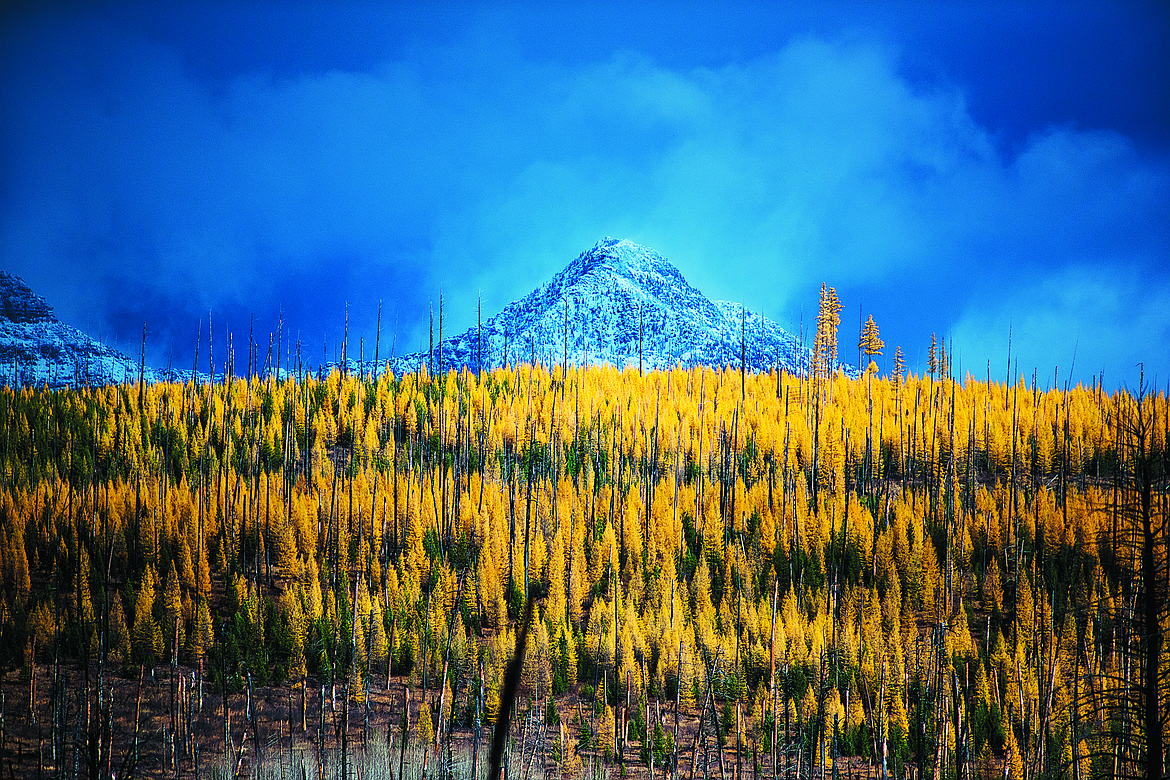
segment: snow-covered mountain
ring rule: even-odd
[[[646,370],[702,365],[740,367],[742,348],[747,369],[766,372],[778,366],[791,373],[804,374],[811,363],[811,352],[778,324],[733,302],[711,301],[691,285],[667,259],[651,249],[626,240],[606,238],[573,260],[547,283],[477,326],[434,346],[435,367],[479,369],[481,342],[483,369],[535,359],[547,365],[558,365],[566,358],[573,365],[643,366]],[[49,304],[18,278],[0,270],[0,385],[57,387],[135,382],[139,377],[139,362],[56,319]],[[389,366],[397,376],[426,366],[429,355],[424,351],[389,360]],[[144,373],[147,381],[190,379],[191,370],[158,371],[147,366]],[[365,370],[383,370],[371,364]]]
[[[94,339],[87,334],[58,320],[46,300],[32,291],[19,277],[0,271],[0,384],[19,387],[31,386],[55,388],[88,384],[92,386],[137,381],[139,377],[139,362]],[[149,382],[162,377],[148,367],[144,376]]]
[[[606,238],[574,260],[547,283],[482,323],[482,361],[485,369],[511,362],[536,360],[549,364],[559,364],[565,359],[566,343],[569,363],[576,365],[606,363],[619,367],[642,365],[646,369],[701,365],[740,367],[742,345],[748,370],[767,371],[778,366],[792,373],[804,373],[811,361],[810,351],[773,321],[733,303],[710,300],[685,280],[677,268],[654,250],[626,240]],[[479,368],[480,329],[474,327],[435,346],[434,362],[443,368]],[[389,364],[396,374],[416,370],[428,360],[426,351],[395,359]]]

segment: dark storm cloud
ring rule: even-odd
[[[629,237],[662,250],[704,293],[743,302],[796,329],[802,309],[807,323],[821,280],[838,285],[851,309],[861,302],[913,360],[933,330],[948,335],[975,374],[1005,351],[1009,324],[1022,370],[1068,363],[1075,343],[1082,371],[1126,380],[1140,358],[1170,374],[1162,346],[1170,334],[1169,169],[1155,129],[1136,140],[1116,130],[1047,123],[1003,138],[1016,113],[988,111],[991,91],[970,92],[943,74],[923,75],[913,53],[881,34],[829,32],[790,35],[721,57],[670,50],[642,33],[607,39],[585,33],[534,44],[533,20],[474,16],[442,34],[409,36],[375,15],[369,27],[386,32],[384,48],[368,32],[347,48],[342,31],[364,29],[362,16],[313,11],[293,27],[307,34],[321,20],[320,44],[298,40],[289,54],[261,29],[265,17],[287,25],[289,17],[257,5],[253,48],[237,26],[216,40],[212,22],[130,24],[130,13],[13,21],[4,37],[0,261],[56,304],[60,317],[134,349],[145,319],[157,362],[191,360],[196,328],[211,310],[218,344],[229,327],[239,345],[254,314],[262,342],[281,316],[313,360],[336,349],[348,303],[351,331],[372,340],[377,302],[384,299],[384,355],[392,338],[399,353],[424,343],[427,311],[443,290],[448,329],[471,326],[480,290],[488,313],[529,291],[605,234]],[[729,38],[716,28],[714,49]]]

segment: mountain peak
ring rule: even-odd
[[[667,259],[654,250],[626,239],[606,237],[582,254],[567,266],[562,273],[570,277],[578,278],[592,273],[609,274],[626,278],[636,283],[641,283],[651,276],[682,280],[682,275]]]
[[[766,371],[777,366],[802,374],[809,362],[808,350],[776,323],[736,305],[713,302],[689,284],[676,267],[655,250],[627,240],[606,237],[571,261],[548,282],[484,322],[481,331],[476,327],[436,345],[434,356],[422,351],[391,362],[396,373],[414,370],[432,361],[436,367],[473,370],[532,360],[552,365],[566,361],[575,365],[606,363],[619,367],[640,366],[647,369],[664,369],[679,365],[739,366],[742,361],[752,371]]]

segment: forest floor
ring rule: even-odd
[[[52,665],[39,664],[32,680],[22,668],[0,673],[0,780],[24,778],[165,778],[188,779],[233,778],[393,780],[446,776],[440,771],[446,763],[454,778],[470,778],[475,745],[474,728],[459,725],[451,734],[450,746],[435,754],[416,745],[419,690],[412,691],[411,738],[403,754],[401,716],[407,677],[381,678],[370,688],[368,718],[365,704],[351,700],[347,730],[341,686],[335,704],[330,687],[310,684],[305,692],[303,726],[301,689],[290,687],[254,686],[252,718],[250,722],[247,690],[227,695],[226,727],[228,750],[224,751],[225,717],[222,693],[205,680],[201,707],[195,670],[162,666],[130,676],[107,675],[107,695],[112,704],[107,722],[112,750],[100,749],[96,667],[91,668],[88,685],[84,668],[62,664],[56,684]],[[556,699],[570,758],[561,765],[554,758],[560,727],[541,729],[542,713],[533,706],[514,714],[507,777],[528,780],[559,777],[650,777],[637,740],[626,745],[624,762],[605,762],[594,746],[576,749],[581,721],[590,719],[589,706],[571,694]],[[698,711],[684,706],[679,714],[679,777],[690,777]],[[841,758],[836,773],[826,767],[823,778],[877,778],[880,770],[864,760]],[[698,759],[696,777],[720,777],[715,739],[708,733]],[[739,778],[773,778],[770,757],[761,756],[758,766],[745,744]],[[478,777],[486,777],[491,739],[491,727],[483,726],[478,749]],[[736,778],[737,761],[733,736],[723,752],[725,778]],[[674,732],[673,702],[659,707],[664,732]],[[797,766],[780,758],[779,776],[797,778]],[[807,759],[798,774],[811,778]],[[670,777],[658,765],[654,777]],[[324,720],[324,744],[317,741]],[[439,701],[432,690],[432,712]]]

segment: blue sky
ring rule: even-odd
[[[383,306],[383,348],[401,354],[425,345],[428,312],[442,290],[450,333],[473,325],[477,295],[489,314],[531,290],[605,235],[625,237],[657,248],[709,297],[743,302],[795,332],[813,318],[821,281],[836,286],[843,302],[842,353],[850,355],[860,314],[874,316],[888,345],[884,368],[898,344],[921,371],[932,331],[950,340],[955,364],[976,375],[1004,379],[1009,329],[1021,373],[1086,381],[1103,371],[1107,385],[1136,384],[1139,360],[1160,384],[1170,380],[1170,12],[1166,3],[1112,3],[660,4],[521,4],[103,3],[6,5],[0,16],[0,263],[49,299],[62,319],[136,354],[144,320],[152,362],[190,365],[198,329],[211,314],[219,356],[228,330],[245,343],[252,316],[261,341],[283,321],[311,359],[337,354],[347,307],[351,337],[372,343],[379,300]]]

